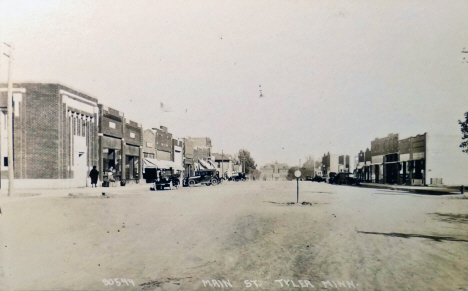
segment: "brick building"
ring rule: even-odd
[[[399,141],[398,134],[394,134],[390,133],[387,137],[379,138],[375,138],[374,141],[371,141],[371,154],[372,158],[371,171],[371,181],[375,183],[397,183],[398,175],[398,165],[397,165],[399,158]]]
[[[154,159],[156,156],[156,150],[155,146],[156,136],[154,131],[150,129],[145,129],[143,133],[143,154],[144,158],[150,158]]]
[[[230,177],[232,176],[233,168],[233,159],[231,155],[222,153],[223,154],[213,153],[214,165],[215,165],[220,177]]]
[[[126,120],[123,113],[117,110],[101,104],[99,104],[99,158],[99,164],[100,178],[102,181],[104,172],[113,171],[116,180],[125,180],[129,182],[141,179],[141,161],[143,154],[143,130],[141,125],[133,121]]]
[[[161,160],[172,161],[173,150],[172,145],[173,147],[172,140],[172,134],[168,132],[168,131],[167,127],[162,126],[161,125],[159,129],[155,128],[152,129],[155,130],[156,141],[155,139],[156,149],[156,159]]]
[[[184,151],[183,139],[178,139],[180,138],[174,139],[176,138],[172,139],[172,150],[173,148],[172,156],[172,161],[181,166],[182,167],[184,167],[184,161],[183,156],[184,154],[183,149]]]
[[[206,160],[211,159],[212,155],[212,143],[210,138],[208,137],[200,137],[196,138],[190,138],[193,142],[195,149],[195,160],[201,159]]]
[[[188,138],[184,138],[184,144],[183,142],[184,148],[184,161],[185,175],[188,176],[194,175],[194,162],[195,164],[194,155],[194,143],[189,136]]]
[[[350,168],[350,159],[349,155],[342,155],[338,157],[338,171],[341,172],[349,172]]]
[[[276,161],[275,163],[267,164],[263,166],[260,170],[261,172],[260,176],[260,180],[269,181],[286,181],[288,176],[289,166],[286,164],[279,163]]]
[[[322,159],[322,176],[325,177],[329,177],[330,172],[331,173],[338,173],[339,171],[339,156],[334,154],[330,154],[329,152],[323,156]]]
[[[84,187],[89,183],[88,174],[93,165],[97,165],[98,160],[97,143],[98,110],[97,99],[59,84],[43,83],[14,83],[13,96],[14,115],[13,120],[13,143],[14,151],[13,164],[8,159],[7,132],[6,121],[6,85],[1,86],[0,111],[0,136],[1,144],[0,148],[1,162],[1,187],[5,189],[8,185],[8,166],[14,165],[15,188],[61,188]]]

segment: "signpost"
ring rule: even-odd
[[[296,170],[294,173],[295,176],[297,181],[297,202],[298,204],[299,196],[299,178],[301,175],[302,174],[300,170]]]

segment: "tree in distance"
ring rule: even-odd
[[[462,151],[468,154],[468,112],[465,112],[464,117],[465,115],[465,120],[463,121],[459,120],[458,123],[459,123],[461,127],[461,131],[463,135],[462,138],[462,142],[460,145],[461,149],[462,148],[464,149]]]

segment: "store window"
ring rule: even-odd
[[[119,177],[121,173],[121,163],[120,158],[121,160],[120,154],[120,150],[114,149],[105,149],[104,152],[103,157],[104,155],[103,162],[103,171],[106,172],[112,171],[113,172],[115,177]]]
[[[134,179],[138,179],[139,175],[139,160],[137,156],[128,156],[127,154],[126,159],[126,179],[130,180]]]

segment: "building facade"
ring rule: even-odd
[[[183,153],[184,148],[183,139],[182,139],[176,138],[178,139],[172,139],[172,147],[173,151],[172,155],[173,159],[172,161],[183,167],[184,167],[184,161],[183,157],[184,151]]]
[[[338,173],[339,171],[339,157],[338,155],[330,154],[329,152],[323,156],[322,159],[322,176],[325,177],[329,177],[330,172],[331,173]]]
[[[231,156],[232,155],[221,153],[223,154],[213,153],[213,160],[220,177],[225,177],[227,178],[232,176],[233,168],[233,160]]]
[[[162,126],[161,125],[159,129],[155,128],[154,127],[156,138],[155,142],[156,146],[156,159],[161,160],[172,161],[173,148],[172,147],[172,134],[168,132],[168,131],[167,127]]]
[[[193,176],[194,174],[194,165],[195,161],[194,150],[194,143],[189,136],[188,138],[184,138],[184,144],[183,142],[184,150],[184,165],[185,171],[184,171],[186,176]]]
[[[1,165],[1,188],[8,188],[8,166],[14,166],[15,188],[62,188],[85,187],[89,182],[88,178],[89,172],[98,160],[97,143],[98,110],[97,99],[67,87],[60,84],[40,83],[21,83],[14,84],[13,95],[13,161],[8,160],[6,100],[7,96],[5,85],[0,90],[1,95],[0,108],[0,138],[1,142],[0,153],[2,158]]]
[[[152,158],[152,159],[156,158],[156,150],[155,146],[156,136],[154,131],[150,129],[145,129],[143,133],[143,157],[146,158]]]
[[[124,119],[124,113],[105,105],[99,104],[99,157],[100,180],[103,180],[104,173],[108,172],[112,172],[117,181],[124,180],[128,182],[136,181],[141,179],[141,168],[143,153],[143,130],[141,125],[133,121]]]
[[[279,163],[276,161],[275,163],[267,164],[260,168],[261,173],[260,176],[260,180],[267,181],[286,181],[288,175],[289,167],[287,164],[283,164]]]

